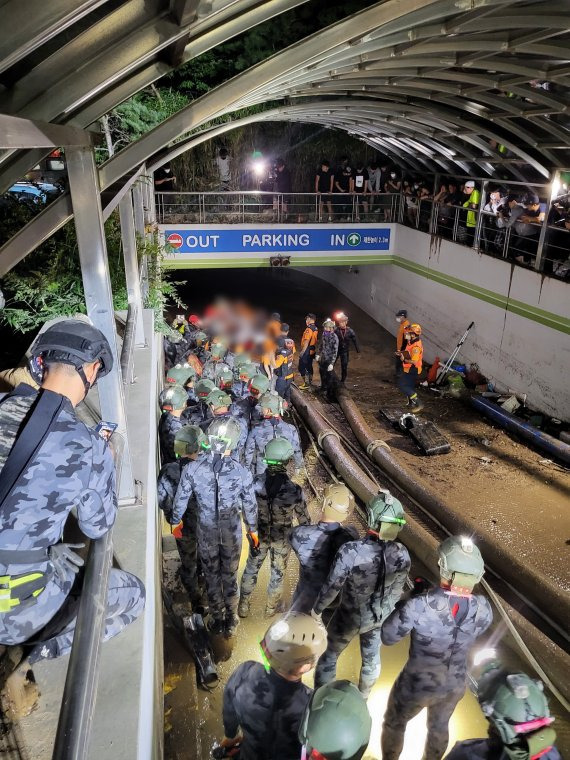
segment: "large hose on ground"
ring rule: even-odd
[[[478,411],[508,431],[514,433],[546,453],[570,465],[570,445],[539,430],[528,423],[514,416],[495,403],[484,397],[473,395],[471,399],[471,404]]]
[[[337,391],[337,398],[343,412],[354,434],[361,445],[393,483],[424,507],[437,520],[454,533],[471,535],[474,526],[464,518],[422,482],[415,478],[396,461],[389,451],[378,442],[360,411],[346,390],[340,386]],[[498,544],[478,535],[478,544],[490,567],[496,569],[497,574],[513,588],[525,596],[540,613],[550,619],[552,625],[568,644],[567,622],[570,618],[570,598],[548,578],[542,574],[529,568],[522,559]]]
[[[319,444],[333,463],[338,472],[356,495],[365,502],[378,492],[378,486],[352,459],[343,448],[338,434],[330,425],[314,403],[309,403],[302,393],[292,388],[292,399],[297,411],[305,423],[318,437]],[[399,537],[436,577],[439,572],[436,561],[438,541],[424,528],[408,515],[408,521]],[[521,637],[500,600],[485,581],[485,588],[493,599],[507,627],[535,670],[563,705],[568,709],[568,703],[565,698],[555,686],[532,654]],[[537,638],[532,628],[527,627],[526,635],[533,639],[535,645],[544,647],[543,641]],[[369,445],[371,453],[383,443],[374,439]],[[361,422],[366,426],[363,417]],[[359,416],[359,410],[354,406]],[[524,624],[524,617],[520,622]]]

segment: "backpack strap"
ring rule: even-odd
[[[20,431],[0,473],[0,509],[44,442],[48,434],[52,430],[66,400],[64,396],[48,390],[40,390],[36,398],[24,420],[24,424]],[[14,395],[31,395],[27,389],[34,390],[22,383],[15,390],[8,398]]]

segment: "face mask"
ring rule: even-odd
[[[402,321],[402,317],[396,317],[396,321],[399,323],[403,322]]]

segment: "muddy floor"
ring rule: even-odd
[[[306,311],[315,311],[320,319],[341,308],[348,313],[362,343],[362,356],[352,360],[347,386],[378,436],[386,440],[404,464],[419,473],[435,488],[439,488],[464,511],[503,542],[508,542],[531,562],[569,588],[570,570],[568,561],[570,530],[564,507],[568,502],[569,474],[481,419],[458,401],[422,395],[427,414],[453,443],[452,455],[433,458],[421,457],[411,441],[377,418],[379,406],[399,403],[400,397],[393,384],[393,337],[334,289],[318,279],[292,271],[256,270],[183,272],[178,279],[188,278],[182,294],[190,309],[200,310],[216,294],[238,296],[271,310],[277,310],[292,326],[291,334],[299,342]],[[251,616],[240,625],[233,642],[215,641],[221,684],[212,694],[197,688],[193,662],[167,620],[165,630],[165,757],[169,760],[206,760],[216,742],[222,738],[221,703],[223,684],[235,667],[246,659],[259,659],[258,644],[268,624],[263,615],[268,569],[264,564],[253,599]],[[374,729],[366,759],[379,758],[380,725],[389,690],[407,655],[407,641],[395,647],[382,649],[382,674],[369,699]],[[486,735],[486,725],[474,697],[468,692],[455,711],[450,725],[451,747],[456,740]],[[419,759],[425,735],[425,714],[421,713],[408,728],[403,760]],[[339,659],[338,676],[357,680],[360,661],[356,640]],[[328,477],[305,439],[305,454],[311,482],[319,491]],[[561,750],[570,750],[569,723],[551,699],[557,718]],[[290,598],[297,576],[296,558],[291,556],[286,581],[286,599]],[[504,640],[500,648],[501,658],[513,667],[529,669],[518,660]],[[171,576],[177,565],[176,552],[165,551],[166,572]],[[307,485],[307,498],[314,496]],[[413,572],[423,572],[417,564]],[[306,682],[312,685],[312,674]]]
[[[425,479],[432,488],[439,490],[449,503],[456,503],[458,511],[468,516],[500,543],[508,545],[566,590],[570,592],[570,482],[569,471],[495,427],[460,401],[435,396],[432,392],[420,389],[425,417],[434,421],[452,444],[452,453],[435,457],[422,456],[410,438],[398,432],[378,415],[379,407],[398,404],[403,399],[394,384],[394,337],[330,285],[319,279],[291,270],[244,270],[186,271],[180,274],[189,280],[181,292],[189,308],[200,308],[214,293],[241,297],[253,303],[279,313],[291,326],[291,335],[299,345],[307,311],[316,312],[319,323],[336,310],[345,310],[362,346],[362,355],[352,354],[347,386],[375,433],[387,442],[403,464]]]

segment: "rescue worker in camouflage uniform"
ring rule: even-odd
[[[202,378],[209,379],[215,382],[216,372],[220,371],[222,368],[226,369],[230,369],[228,365],[223,360],[226,353],[226,346],[220,343],[216,343],[212,345],[210,352],[210,357],[203,367],[202,374]]]
[[[165,388],[161,393],[159,397],[160,406],[162,411],[158,429],[161,455],[161,460],[163,464],[175,461],[174,444],[174,438],[177,432],[184,424],[182,416],[187,407],[187,393],[183,387],[178,385]]]
[[[208,453],[191,462],[184,468],[174,502],[173,512],[169,521],[176,526],[184,516],[191,498],[195,499],[198,506],[198,521],[197,532],[199,561],[204,574],[210,613],[212,619],[210,629],[215,633],[224,633],[228,638],[232,635],[239,622],[237,615],[238,597],[237,575],[242,543],[241,512],[243,516],[250,541],[256,546],[259,542],[257,535],[257,508],[252,478],[249,472],[230,456],[238,444],[240,433],[239,423],[233,418],[214,419],[206,432],[210,448]]]
[[[236,416],[242,417],[249,429],[261,422],[262,418],[261,408],[259,404],[260,398],[269,390],[269,380],[264,374],[255,374],[248,383],[247,387],[248,395],[240,397],[235,397],[233,406]]]
[[[269,441],[265,447],[264,460],[267,468],[265,472],[254,479],[254,488],[257,500],[259,547],[254,551],[251,547],[241,581],[238,614],[244,619],[249,613],[251,595],[257,582],[257,576],[269,552],[271,569],[269,584],[267,590],[265,616],[270,618],[277,612],[282,599],[284,575],[291,547],[287,539],[295,518],[300,525],[310,524],[310,520],[301,487],[290,480],[286,472],[287,464],[294,454],[293,448],[287,438],[277,437]]]
[[[212,380],[201,379],[196,383],[195,392],[197,400],[196,404],[185,409],[181,418],[183,424],[193,424],[201,426],[212,419],[212,413],[206,402],[206,400],[210,392],[216,388]]]
[[[260,374],[258,365],[250,361],[240,363],[233,377],[235,377],[237,371],[237,377],[232,388],[234,394],[236,399],[245,398],[249,396],[249,382],[258,374]]]
[[[223,721],[225,736],[221,743],[228,755],[233,747],[240,746],[239,759],[247,760],[300,760],[301,746],[298,735],[300,723],[312,692],[302,681],[302,677],[313,669],[318,658],[326,647],[326,631],[323,625],[308,615],[297,613],[289,613],[270,626],[261,642],[262,656],[266,664],[252,661],[247,661],[238,666],[229,679],[223,693]]]
[[[342,312],[335,316],[338,325],[334,331],[339,341],[338,348],[338,356],[341,366],[341,377],[340,382],[343,383],[346,381],[350,354],[350,344],[352,343],[358,355],[360,355],[360,348],[355,331],[350,327],[348,327],[348,317]]]
[[[330,485],[325,489],[319,521],[314,525],[298,526],[292,529],[289,540],[299,562],[299,580],[293,596],[291,608],[298,611],[309,613],[315,604],[320,591],[328,576],[338,549],[346,542],[359,538],[357,531],[351,527],[341,525],[351,514],[353,507],[353,496],[345,485],[339,483]]]
[[[317,352],[316,359],[319,365],[319,369],[321,381],[320,391],[327,396],[330,400],[334,400],[333,374],[334,366],[338,354],[339,340],[335,332],[335,325],[332,319],[326,319],[323,324],[323,332]]]
[[[190,461],[195,461],[208,447],[207,437],[198,426],[186,425],[177,430],[174,442],[174,451],[177,457],[176,461],[165,464],[160,471],[157,483],[158,506],[164,513],[166,520],[170,522],[175,498],[180,481],[183,469]],[[202,597],[198,581],[197,564],[197,506],[195,497],[191,496],[182,519],[179,532],[174,532],[181,563],[179,574],[182,583],[189,595],[193,608],[200,606]]]
[[[304,713],[299,730],[299,738],[307,760],[361,760],[369,743],[372,721],[365,700],[354,684],[347,680],[337,680],[316,688]]]
[[[194,339],[196,344],[196,348],[192,352],[198,359],[201,363],[203,365],[209,360],[210,356],[208,336],[205,332],[200,331],[195,334]]]
[[[240,462],[243,456],[243,450],[247,439],[248,429],[246,424],[233,404],[229,395],[223,391],[215,388],[210,393],[206,399],[206,403],[210,409],[213,419],[235,419],[239,426],[240,430],[240,434],[237,446],[232,454]],[[205,430],[209,424],[209,420],[206,424],[201,424],[202,429]]]
[[[233,401],[236,400],[232,390],[234,379],[231,369],[222,367],[222,368],[216,371],[215,382],[216,387],[228,394]]]
[[[477,638],[483,634],[492,622],[492,610],[485,596],[473,594],[473,587],[484,575],[484,564],[479,550],[469,538],[449,537],[439,547],[440,586],[412,596],[398,605],[382,626],[382,640],[385,645],[391,645],[411,635],[409,658],[391,690],[384,718],[381,741],[383,760],[397,760],[402,750],[407,723],[426,706],[428,732],[423,758],[427,760],[441,760],[447,747],[449,720],[466,687],[467,658]]]
[[[0,514],[0,574],[3,578],[0,596],[0,644],[16,645],[32,639],[33,646],[27,660],[32,665],[40,659],[50,659],[69,653],[72,644],[81,591],[80,576],[83,559],[72,550],[84,545],[60,543],[68,515],[74,507],[79,527],[90,540],[100,538],[110,530],[116,518],[115,467],[107,441],[78,419],[74,410],[97,380],[110,372],[113,365],[111,348],[103,333],[86,321],[71,320],[58,321],[38,336],[31,350],[31,370],[41,387],[39,392],[22,383],[0,403],[0,461],[2,496]],[[109,580],[104,638],[114,637],[143,612],[145,598],[144,586],[138,578],[126,571],[111,568]],[[22,469],[22,446],[31,446],[31,453]]]
[[[178,364],[168,370],[165,379],[166,388],[175,385],[181,385],[187,392],[189,406],[197,402],[194,390],[194,385],[197,378],[196,369],[186,362],[182,364]]]
[[[293,425],[282,420],[281,414],[282,410],[282,399],[277,395],[270,393],[265,393],[261,398],[259,404],[263,419],[250,430],[245,447],[244,460],[245,466],[249,468],[254,476],[262,475],[266,470],[265,455],[266,444],[273,438],[280,437],[287,439],[292,446],[295,471],[295,475],[299,476],[304,466],[304,461],[298,431]]]
[[[315,686],[320,686],[335,679],[338,657],[357,634],[360,640],[361,662],[359,690],[366,699],[380,674],[381,625],[391,612],[402,594],[411,563],[407,549],[395,539],[406,522],[401,503],[387,492],[377,495],[367,505],[368,532],[364,538],[346,543],[338,550],[328,577],[321,589],[313,610],[318,616],[340,595],[340,602],[327,626],[328,638],[327,650],[320,659],[315,674]]]
[[[447,756],[451,760],[538,760],[561,760],[561,755],[554,745],[556,734],[551,725],[554,720],[550,713],[542,682],[532,679],[526,674],[507,671],[494,661],[477,681],[477,696],[483,712],[489,721],[489,735],[487,739],[473,739],[457,743]]]

